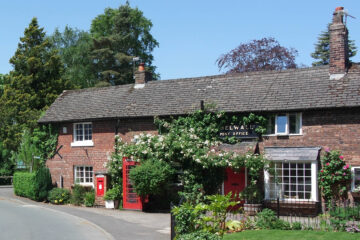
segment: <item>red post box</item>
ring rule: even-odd
[[[104,187],[105,189],[104,182],[104,176],[97,176],[97,196],[103,196],[104,194]]]

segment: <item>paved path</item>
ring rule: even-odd
[[[38,203],[25,198],[22,198],[14,196],[12,188],[0,188],[0,201],[4,200],[8,202],[11,201],[16,201],[25,205],[31,205],[47,209],[50,209],[75,216],[84,219],[90,223],[94,224],[107,233],[114,237],[114,239],[135,240],[139,239],[154,240],[166,240],[170,239],[170,214],[154,214],[131,211],[110,210],[102,208],[91,208],[68,206],[60,206],[42,203]]]

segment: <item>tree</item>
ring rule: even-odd
[[[311,52],[311,57],[318,61],[316,61],[312,62],[312,66],[316,66],[327,65],[329,64],[330,56],[330,24],[327,25],[327,29],[326,31],[322,31],[318,38],[318,42],[315,45],[315,50],[312,54]],[[348,54],[349,58],[353,57],[357,54],[357,49],[353,40],[349,40],[348,43]]]
[[[259,40],[253,40],[250,42],[241,44],[236,48],[232,50],[228,53],[222,55],[218,58],[216,62],[218,66],[219,70],[226,70],[226,73],[235,73],[256,71],[263,70],[279,70],[293,68],[297,67],[295,60],[298,51],[293,48],[286,48],[280,45],[278,41],[271,37],[268,38],[263,38]]]
[[[154,73],[156,67],[152,65],[153,57],[151,53],[155,47],[158,47],[158,43],[153,37],[150,32],[153,23],[148,19],[144,17],[142,12],[137,8],[131,8],[127,1],[126,4],[121,6],[117,9],[106,8],[104,13],[96,17],[92,22],[90,31],[93,37],[93,44],[92,55],[95,67],[96,73],[100,81],[104,81],[116,85],[130,83],[134,82],[133,75],[132,57],[138,57],[148,66],[148,70]]]
[[[22,134],[25,129],[34,129],[37,125],[37,121],[41,112],[47,109],[64,89],[70,89],[70,84],[61,78],[63,70],[61,60],[56,50],[53,49],[51,43],[45,37],[45,32],[39,26],[36,18],[32,18],[31,22],[24,32],[24,36],[20,38],[20,42],[14,56],[9,60],[14,69],[9,73],[9,83],[5,84],[4,92],[0,100],[1,117],[0,138],[6,148],[14,150],[18,147]]]
[[[93,70],[93,65],[90,53],[92,45],[92,40],[89,32],[83,31],[66,26],[62,34],[57,28],[55,31],[49,38],[55,49],[58,50],[59,54],[64,65],[64,69],[63,78],[70,82],[77,87],[81,88],[85,88],[92,87],[96,84],[96,78],[95,73]]]
[[[6,77],[8,76],[1,74],[0,75],[0,97],[1,97],[3,93],[4,87],[6,81]]]

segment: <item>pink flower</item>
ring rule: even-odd
[[[342,161],[344,157],[341,155],[339,157]]]
[[[325,171],[321,170],[322,173]]]
[[[326,166],[329,166],[330,164],[331,163],[326,163]]]
[[[349,167],[348,163],[347,165],[342,168],[345,170],[349,168]]]
[[[329,148],[325,148],[325,152],[330,152],[330,149]]]
[[[346,174],[344,171],[343,175],[345,176]]]

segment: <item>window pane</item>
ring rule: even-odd
[[[275,116],[270,116],[268,120],[267,134],[275,134]]]
[[[360,187],[360,168],[354,168],[354,184],[355,188]]]
[[[300,114],[289,114],[289,130],[291,134],[299,134],[300,132]]]
[[[287,123],[287,116],[285,115],[278,115],[277,118],[277,133],[287,133],[286,129]]]
[[[83,141],[83,125],[81,124],[77,124],[75,125],[76,137],[76,141]]]
[[[275,171],[279,176],[281,173],[285,174],[281,177],[277,176],[280,181],[276,182],[274,177],[270,176],[269,181],[270,179],[270,187],[271,187],[269,196],[273,199],[279,197],[283,198],[300,199],[309,199],[311,196],[312,185],[311,178],[311,170],[305,170],[305,163],[276,163],[280,165],[276,167]],[[287,167],[285,170],[285,166]]]

